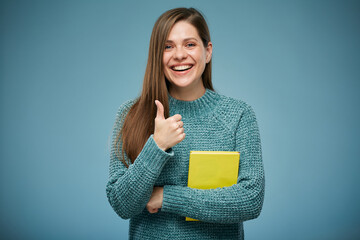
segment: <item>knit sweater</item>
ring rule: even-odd
[[[250,106],[243,101],[221,95],[206,88],[205,94],[194,101],[183,101],[175,99],[169,94],[169,102],[170,116],[181,114],[186,136],[184,140],[166,151],[159,148],[154,140],[153,135],[149,137],[142,150],[133,163],[127,169],[116,155],[114,146],[110,154],[110,175],[106,190],[109,203],[117,214],[124,219],[130,219],[129,228],[129,239],[191,239],[195,240],[210,239],[244,239],[243,222],[258,217],[262,208],[264,193],[264,175],[259,130],[254,112]],[[207,190],[195,189],[187,187],[189,155],[191,150],[208,151],[240,151],[239,173],[237,183],[232,186]],[[162,207],[158,212],[152,214],[147,211],[146,205],[150,198],[154,186],[164,186]],[[119,109],[113,131],[113,147],[116,136],[122,127],[124,117],[136,100],[130,100],[121,105]],[[200,220],[195,222],[185,221],[185,216]],[[126,162],[129,159],[125,154]]]

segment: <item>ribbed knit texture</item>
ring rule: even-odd
[[[262,207],[264,195],[264,175],[261,151],[260,137],[255,115],[251,107],[243,101],[224,96],[207,89],[203,96],[193,101],[183,101],[172,98],[169,94],[170,116],[181,114],[186,136],[184,140],[165,152],[158,147],[151,135],[133,164],[127,169],[116,156],[114,147],[112,147],[110,162],[110,177],[106,189],[109,202],[117,214],[124,219],[130,219],[129,239],[191,239],[195,240],[210,239],[244,239],[243,221],[253,219],[259,216]],[[240,157],[239,174],[237,184],[227,187],[208,190],[191,189],[187,187],[189,154],[191,150],[224,151],[240,151]],[[154,186],[164,186],[164,195],[162,209],[157,213],[151,214],[146,210],[146,205],[150,198]],[[116,136],[122,126],[124,118],[135,100],[130,100],[123,104],[119,109],[113,132],[113,144]],[[201,220],[199,222],[185,222],[185,216]]]

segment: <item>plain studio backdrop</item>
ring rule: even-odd
[[[279,0],[237,1],[84,1],[16,1],[1,1],[0,114],[0,145],[0,239],[128,239],[128,221],[117,216],[108,203],[105,191],[108,175],[110,136],[118,107],[125,101],[136,97],[140,92],[147,59],[149,41],[153,25],[162,12],[175,7],[195,7],[204,13],[210,28],[214,48],[213,57],[213,83],[216,90],[221,94],[244,100],[254,108],[260,129],[266,178],[266,189],[263,210],[259,218],[245,222],[245,239],[360,239],[359,141],[360,95],[360,1]]]

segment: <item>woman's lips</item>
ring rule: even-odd
[[[172,70],[178,72],[183,72],[189,70],[194,66],[190,64],[183,64],[185,65],[181,65],[173,66],[171,68]]]

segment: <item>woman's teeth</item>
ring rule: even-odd
[[[173,70],[178,71],[184,71],[189,69],[193,66],[191,65],[179,65],[181,66],[176,66],[172,67]]]

